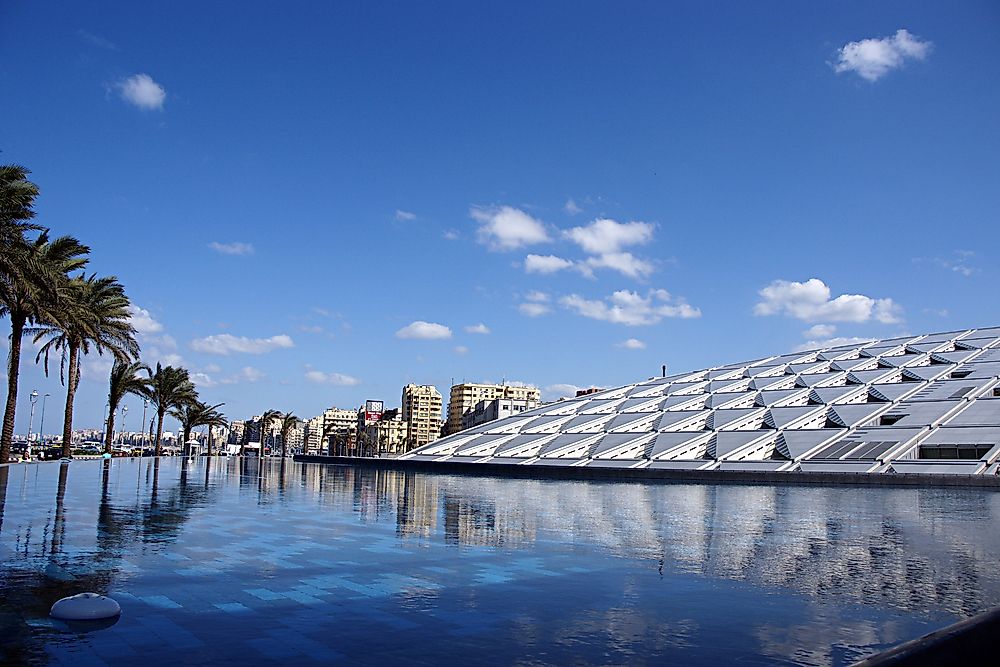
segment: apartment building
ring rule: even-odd
[[[506,418],[537,407],[541,404],[537,401],[530,400],[504,399],[500,398],[489,401],[481,401],[471,410],[462,415],[462,430],[481,425],[488,422]]]
[[[516,401],[532,401],[536,403],[540,401],[540,391],[537,387],[525,386],[514,386],[503,384],[464,383],[451,386],[446,429],[446,434],[453,434],[463,430],[462,418],[464,414],[474,410],[477,404],[483,401],[489,402],[498,399],[508,399]]]
[[[408,384],[402,390],[402,400],[401,417],[406,424],[406,436],[405,447],[406,451],[419,447],[437,438],[440,434],[443,399],[439,391],[433,385],[420,385]]]

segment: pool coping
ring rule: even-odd
[[[649,469],[639,468],[578,467],[536,464],[529,466],[501,463],[477,463],[465,461],[433,461],[391,458],[357,457],[314,455],[295,455],[294,460],[298,462],[393,470],[473,475],[477,476],[549,479],[674,482],[708,484],[775,484],[841,486],[944,487],[977,488],[1000,491],[1000,476],[990,475],[895,473],[874,474],[853,472],[757,471]]]

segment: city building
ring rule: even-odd
[[[575,397],[579,397],[597,393],[598,393],[604,390],[602,388],[594,387],[584,389],[580,389],[575,392]]]
[[[481,425],[494,420],[506,418],[538,407],[540,403],[536,400],[524,400],[499,398],[488,401],[481,401],[471,410],[462,415],[462,430]]]
[[[405,447],[407,451],[424,445],[438,438],[441,429],[442,397],[439,391],[433,385],[420,385],[408,384],[403,388],[402,397],[401,418],[406,424],[406,438]]]
[[[357,438],[357,411],[332,407],[323,412],[323,434],[322,438],[327,448],[328,453],[335,453],[339,455],[346,455],[354,452]]]
[[[320,415],[305,421],[303,436],[303,451],[307,454],[324,454],[323,448],[323,415]]]
[[[746,471],[884,474],[995,475],[1000,471],[1000,326],[835,345],[650,379],[542,406],[444,438],[402,456],[427,461],[442,459],[503,464],[691,471]]]
[[[448,416],[445,430],[448,435],[460,432],[463,428],[462,418],[465,413],[474,410],[477,404],[483,401],[491,401],[495,399],[509,399],[521,401],[540,401],[540,390],[536,387],[499,384],[464,383],[451,386],[448,410]]]
[[[408,451],[406,446],[407,438],[407,424],[398,413],[397,415],[368,423],[365,428],[365,435],[372,454],[385,455],[397,455]]]

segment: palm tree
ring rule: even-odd
[[[81,356],[93,350],[100,354],[108,350],[118,361],[127,362],[137,357],[139,352],[131,319],[130,303],[121,284],[113,277],[97,277],[93,275],[88,278],[81,276],[70,280],[65,297],[50,311],[51,319],[30,330],[36,342],[45,340],[36,357],[36,361],[44,357],[44,368],[47,375],[49,358],[52,353],[58,351],[60,355],[60,379],[66,381],[67,391],[63,427],[63,457],[71,456],[71,445],[74,399],[79,384]]]
[[[112,367],[110,376],[108,402],[109,407],[105,438],[105,453],[110,454],[112,450],[112,441],[116,409],[123,398],[128,394],[143,396],[149,380],[138,375],[141,371],[145,370],[147,374],[151,373],[150,367],[139,362],[124,362],[116,360]]]
[[[155,456],[160,456],[163,427],[163,421],[165,414],[169,410],[197,400],[197,392],[186,369],[171,366],[163,367],[158,362],[156,372],[151,374],[144,396],[148,400],[157,408],[157,429],[155,439]]]
[[[263,458],[267,433],[273,421],[282,418],[282,413],[274,409],[270,410],[266,410],[259,419],[259,426],[261,438],[259,458]]]
[[[341,440],[341,435],[340,426],[333,423],[324,424],[323,433],[323,441],[330,439],[327,449],[329,455],[333,456],[338,454],[337,449],[338,449],[337,445]]]
[[[208,447],[207,454],[210,458],[213,454],[213,442],[212,429],[215,427],[227,427],[228,423],[223,413],[217,409],[224,405],[224,402],[213,406],[206,406],[201,424],[208,427]]]
[[[295,427],[299,420],[297,416],[290,412],[279,416],[281,423],[281,439],[282,443],[281,448],[283,460],[286,456],[287,450],[286,445],[289,432]]]
[[[32,242],[24,238],[23,231],[35,226],[5,220],[6,210],[12,206],[5,201],[7,185],[4,181],[5,166],[0,168],[0,241],[0,318],[9,314],[11,321],[11,332],[7,374],[7,397],[0,440],[0,463],[8,462],[14,427],[22,340],[28,324],[36,324],[52,320],[49,312],[56,307],[65,295],[69,282],[68,273],[86,266],[89,249],[74,238],[66,236],[51,241],[44,231]]]

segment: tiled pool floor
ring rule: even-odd
[[[351,664],[632,664],[657,663],[842,664],[1000,603],[1000,494],[983,491],[623,484],[440,476],[266,461],[262,475],[254,460],[142,460],[0,467],[0,628],[0,657],[5,664],[321,664],[339,660]],[[119,600],[123,617],[111,627],[83,634],[47,618],[48,608],[61,596],[92,590]]]

